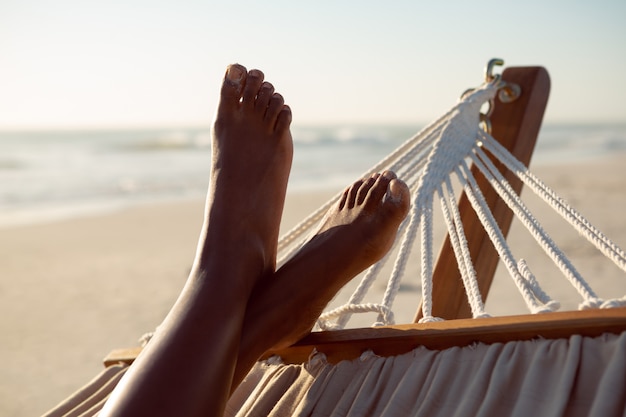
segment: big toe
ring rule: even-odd
[[[395,178],[390,181],[383,203],[385,209],[391,213],[398,223],[404,219],[408,213],[410,206],[410,190],[404,181]]]
[[[221,97],[220,106],[234,106],[238,104],[242,97],[243,91],[246,83],[247,71],[245,67],[239,64],[233,64],[228,66],[224,77],[221,92]]]

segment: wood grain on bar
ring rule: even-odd
[[[432,323],[399,325],[376,328],[354,329],[312,333],[287,349],[269,352],[264,356],[279,355],[285,363],[304,363],[314,351],[323,352],[331,363],[358,358],[364,351],[371,350],[379,356],[392,356],[406,353],[420,346],[435,350],[466,346],[479,342],[489,344],[540,338],[549,339],[567,338],[575,334],[592,337],[598,336],[604,333],[620,333],[626,330],[626,308],[613,309],[592,310],[529,315],[511,316],[477,319],[462,319]]]
[[[620,333],[626,330],[626,308],[615,308],[528,315],[510,316],[479,319],[463,319],[421,324],[409,324],[372,328],[352,329],[322,332],[313,332],[289,348],[267,352],[264,356],[279,355],[285,363],[305,363],[314,351],[325,353],[330,363],[357,358],[365,351],[370,350],[381,356],[391,356],[406,353],[420,346],[435,350],[439,350],[457,346],[466,346],[476,343],[505,343],[511,341],[541,338],[548,339],[566,338],[576,334],[583,336],[594,337],[606,333]],[[106,366],[118,363],[132,363],[142,348],[114,350],[103,360]]]

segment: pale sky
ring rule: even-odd
[[[291,1],[99,0],[0,0],[0,129],[27,128],[56,128],[208,126],[215,110],[217,89],[226,64],[233,62],[262,69],[293,108],[295,123],[422,123],[434,119],[451,106],[465,89],[481,84],[484,64],[492,57],[504,58],[507,66],[542,65],[549,70],[553,84],[545,120],[553,122],[626,122],[626,0],[434,1]]]

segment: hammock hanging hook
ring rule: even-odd
[[[480,124],[482,128],[486,133],[491,134],[492,130],[492,126],[491,121],[488,115],[483,113],[479,113],[480,120]]]
[[[493,71],[495,66],[500,66],[504,65],[504,60],[499,58],[494,58],[489,60],[485,68],[484,73],[485,81],[489,83],[495,83],[498,87],[498,98],[503,103],[509,103],[514,101],[521,95],[521,89],[519,85],[502,81],[500,74],[494,74]]]
[[[485,67],[484,71],[484,75],[485,81],[489,83],[491,82],[498,83],[501,78],[501,74],[494,74],[493,72],[495,65],[500,66],[504,65],[504,60],[499,58],[494,58],[489,60]]]
[[[517,84],[504,81],[503,82],[501,74],[494,74],[494,67],[504,65],[504,60],[499,58],[494,58],[489,60],[484,70],[485,83],[496,85],[498,92],[498,99],[503,103],[510,103],[516,100],[521,94],[521,87]],[[491,124],[490,117],[493,111],[495,105],[495,101],[493,98],[487,101],[488,107],[486,111],[480,113],[480,122],[481,126],[487,133],[491,134]],[[462,99],[466,94],[471,93],[475,89],[467,89],[461,96]]]

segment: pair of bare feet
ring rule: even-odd
[[[260,356],[270,348],[288,345],[307,333],[327,303],[344,284],[383,256],[391,247],[398,227],[409,210],[409,191],[405,184],[388,171],[357,181],[345,190],[340,202],[330,210],[316,235],[288,262],[276,271],[277,240],[293,152],[290,130],[291,110],[260,71],[233,64],[226,71],[214,126],[210,187],[207,199],[205,220],[191,274],[177,301],[153,338],[115,390],[101,415],[221,415],[229,396]]]

